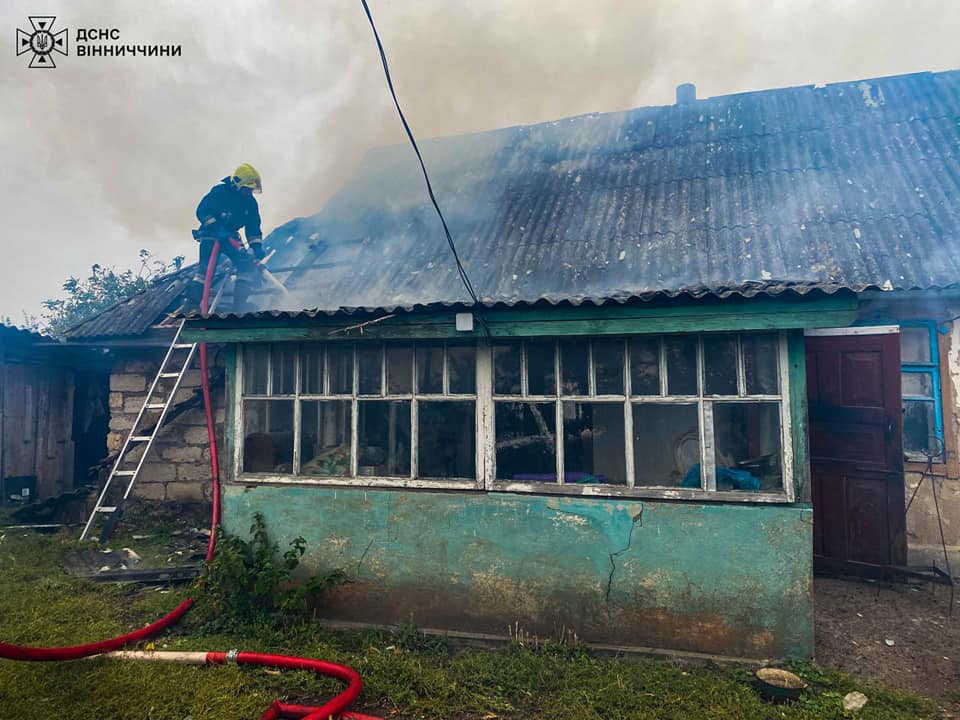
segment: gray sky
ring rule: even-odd
[[[197,248],[190,235],[198,198],[240,162],[252,162],[264,176],[264,193],[259,197],[265,232],[293,217],[314,214],[355,168],[366,148],[404,141],[359,0],[291,1],[97,0],[3,0],[0,15],[9,46],[0,55],[2,245],[0,315],[20,321],[23,311],[38,313],[42,299],[56,296],[68,275],[85,275],[94,262],[122,269],[136,265],[141,246],[166,259],[181,253],[193,262]],[[569,115],[672,103],[677,83],[694,82],[701,97],[768,88],[960,67],[960,3],[955,0],[768,0],[627,1],[610,0],[368,0],[387,51],[400,100],[418,138],[545,121]],[[14,27],[28,29],[27,15],[41,13],[58,16],[54,29],[70,28],[70,54],[50,70],[28,70],[29,55],[14,56]],[[181,58],[78,58],[75,54],[75,28],[118,28],[121,44],[182,44]]]

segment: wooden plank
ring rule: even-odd
[[[483,316],[492,338],[553,336],[648,334],[684,332],[785,329],[840,326],[853,322],[856,317],[856,298],[830,297],[801,302],[772,300],[665,307],[618,306],[598,308],[553,308],[486,311]],[[352,332],[340,332],[347,326],[356,325],[357,321],[293,318],[236,320],[200,319],[188,321],[183,336],[190,341],[225,342],[340,341],[398,339],[478,338],[486,336],[479,322],[471,332],[458,332],[455,328],[455,313],[439,313],[427,315],[414,314],[392,317]]]
[[[50,426],[50,410],[52,386],[51,368],[35,368],[33,375],[33,384],[35,388],[36,406],[35,422],[33,427],[34,439],[34,462],[37,478],[36,493],[39,498],[49,497],[57,494],[55,483],[55,479],[52,475],[48,449],[52,439],[49,432]]]
[[[61,372],[60,377],[65,386],[65,393],[61,417],[63,432],[63,442],[59,445],[61,484],[60,482],[61,492],[66,492],[75,488],[75,446],[73,438],[73,425],[76,381],[76,375],[74,371]]]
[[[793,455],[793,467],[795,498],[802,502],[811,502],[810,479],[809,436],[807,402],[805,343],[802,331],[797,330],[788,333],[787,340],[789,404]]]
[[[164,585],[191,582],[202,572],[202,565],[189,565],[180,567],[110,570],[82,576],[99,583],[135,583],[157,585]]]
[[[35,429],[33,425],[34,412],[33,403],[34,391],[28,367],[20,364],[7,364],[7,371],[3,412],[5,417],[4,452],[4,477],[35,475]]]
[[[839,293],[830,296],[777,298],[766,297],[720,299],[712,296],[698,300],[684,299],[625,304],[565,306],[520,307],[487,309],[481,311],[487,322],[496,322],[503,318],[516,321],[548,319],[560,321],[568,320],[684,316],[755,313],[776,314],[788,314],[793,312],[835,310],[857,310],[858,304],[857,297],[851,293]],[[194,326],[229,328],[234,327],[273,327],[280,323],[288,325],[324,325],[334,329],[341,328],[389,316],[389,324],[446,324],[456,315],[455,311],[443,309],[390,313],[379,311],[333,316],[322,314],[315,317],[301,317],[196,318],[188,322]]]
[[[48,368],[44,380],[48,388],[48,403],[45,422],[39,425],[38,450],[38,474],[44,478],[43,493],[38,482],[38,492],[41,496],[50,495],[58,495],[73,488],[73,451],[72,432],[73,410],[73,372],[59,368]],[[42,451],[39,445],[43,442]]]

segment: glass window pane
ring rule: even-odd
[[[329,392],[332,394],[353,394],[353,353],[352,346],[346,345],[328,345],[329,383],[330,385]]]
[[[589,391],[588,382],[588,340],[562,340],[560,344],[562,375],[561,395],[587,395]]]
[[[737,370],[737,344],[736,337],[731,335],[708,335],[703,337],[704,379],[704,393],[708,395],[738,395]]]
[[[713,403],[715,444],[716,482],[717,490],[767,491],[779,492],[783,489],[779,403],[752,402],[748,403]]]
[[[925,327],[900,327],[901,363],[931,363],[931,357],[930,330]]]
[[[631,391],[633,395],[650,396],[660,396],[660,369],[659,365],[660,345],[660,338],[633,338],[629,340],[630,350],[631,380]]]
[[[294,346],[271,346],[271,368],[272,382],[271,395],[284,395],[295,394],[295,364],[296,350]]]
[[[902,394],[905,396],[926,397],[933,398],[933,392],[932,375],[929,373],[920,373],[904,372],[902,375]]]
[[[667,367],[668,395],[697,395],[698,391],[697,374],[697,338],[693,336],[673,336],[665,338],[664,345]]]
[[[418,476],[422,478],[475,478],[475,400],[465,401],[423,401],[418,404]]]
[[[556,395],[554,341],[527,341],[528,395]]]
[[[417,391],[424,394],[441,394],[443,390],[443,344],[430,344],[428,345],[418,345],[416,349],[417,371],[418,382]]]
[[[301,350],[301,394],[323,394],[324,350],[323,345],[304,345]]]
[[[563,402],[564,432],[564,482],[571,483],[626,485],[624,408],[622,403],[593,403]]]
[[[938,453],[941,446],[935,436],[935,429],[934,416],[935,408],[933,402],[904,400],[904,428],[903,432],[904,452],[910,457],[926,459],[926,453]]]
[[[300,475],[340,477],[350,475],[351,425],[351,400],[330,400],[328,401],[301,401],[301,440]]]
[[[494,393],[502,395],[520,395],[521,391],[520,377],[521,369],[520,342],[515,342],[494,344],[493,349]]]
[[[655,486],[701,488],[701,468],[699,426],[699,414],[697,405],[664,404],[634,404],[633,409],[634,463],[635,486]]]
[[[243,364],[244,368],[243,387],[244,394],[251,395],[267,395],[268,379],[269,346],[263,345],[246,345],[244,349]]]
[[[779,343],[776,335],[742,335],[741,340],[745,377],[746,391],[747,395],[770,394],[778,394],[779,390],[778,368],[779,364]]]
[[[392,394],[406,394],[412,392],[413,347],[408,345],[392,345],[387,347],[386,353],[387,373],[387,393]]]
[[[411,450],[411,400],[396,400],[394,401],[363,401],[359,403],[358,432],[358,476],[397,476],[406,477],[410,476]]]
[[[495,407],[496,456],[496,475],[498,479],[532,482],[556,482],[555,433],[555,403],[516,403],[496,402]]]
[[[287,474],[292,473],[293,455],[293,400],[246,400],[243,405],[243,471],[250,473],[274,473]]]
[[[447,344],[447,353],[449,393],[454,394],[472,394],[476,392],[476,352],[474,344],[464,345]]]
[[[360,346],[357,353],[358,369],[358,395],[381,395],[382,346]]]
[[[604,338],[593,340],[593,351],[595,378],[595,394],[623,395],[624,391],[624,340],[617,338]]]

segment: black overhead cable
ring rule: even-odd
[[[480,302],[462,263],[450,231],[434,193],[423,158],[414,136],[401,108],[393,85],[385,53],[366,0],[360,0],[364,9],[375,38],[388,86],[401,121],[419,162],[425,182],[427,191],[431,201],[441,222],[447,241],[456,263],[457,269],[463,284],[475,305],[479,306]],[[486,325],[481,318],[481,324],[486,331]]]

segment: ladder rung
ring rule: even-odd
[[[173,387],[178,388],[189,367],[197,344],[191,343],[179,342],[180,333],[185,325],[185,320],[181,320],[173,342],[170,346],[151,387],[150,393],[142,405],[138,421],[143,417],[143,412],[149,410],[161,410],[157,425],[146,435],[134,434],[139,427],[131,428],[123,452],[127,451],[130,443],[147,443],[145,450],[149,449],[153,440],[160,431],[160,422],[165,417],[166,411],[174,400],[172,395],[164,402],[150,402],[157,389],[157,382],[162,379],[178,379]],[[122,456],[115,465],[99,498],[98,503],[106,496],[113,478],[118,477],[130,478],[127,490],[127,495],[131,491],[139,473],[140,464],[136,470],[117,470],[123,461]],[[87,537],[97,513],[112,514],[117,513],[117,518],[107,522],[108,534],[112,524],[120,518],[121,506],[101,506],[94,507],[81,535],[81,540]],[[188,354],[182,356],[178,364],[171,359],[173,350],[189,350]],[[227,282],[223,281],[210,309],[216,305]],[[181,369],[173,372],[163,370],[167,367],[176,367],[179,363]],[[158,391],[161,396],[168,393]]]

